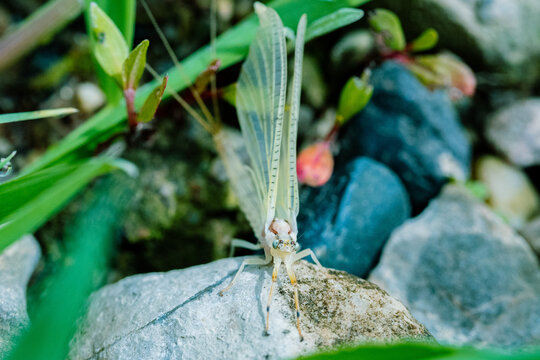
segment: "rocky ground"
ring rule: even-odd
[[[265,306],[271,271],[267,266],[247,269],[231,291],[221,298],[216,294],[230,279],[241,259],[215,260],[224,257],[231,237],[252,238],[251,232],[230,191],[209,139],[171,104],[162,106],[152,139],[137,149],[128,149],[124,156],[137,164],[142,172],[136,181],[132,209],[126,221],[111,280],[118,280],[95,293],[72,346],[71,359],[210,357],[231,358],[289,357],[345,342],[392,341],[404,337],[450,344],[496,347],[511,349],[540,345],[540,195],[540,9],[537,1],[436,1],[432,0],[378,1],[367,8],[384,6],[398,13],[408,34],[416,35],[431,25],[440,32],[440,48],[451,50],[471,66],[477,76],[478,88],[474,98],[455,101],[446,90],[429,91],[402,65],[391,60],[375,66],[371,77],[375,92],[368,106],[339,132],[334,174],[327,186],[301,189],[300,243],[314,250],[324,266],[337,269],[327,279],[317,268],[302,261],[297,267],[305,342],[298,342],[290,286],[283,273],[272,306],[270,337],[263,336]],[[326,133],[340,87],[349,76],[361,74],[360,66],[373,47],[373,39],[363,23],[306,46],[306,77],[300,125],[301,142]],[[35,240],[23,239],[0,256],[0,339],[19,332],[28,322],[25,306],[25,287],[40,255]],[[37,234],[46,255],[41,265],[55,262],[63,227],[77,207],[75,203]],[[15,127],[0,131],[0,152],[9,152],[20,139],[24,144],[21,158],[30,159],[38,150],[28,150],[38,137],[35,132]],[[61,129],[37,145],[43,147],[76,124],[51,121],[39,130]],[[91,80],[84,76],[62,83],[67,87]],[[482,192],[470,185],[470,179],[482,182]],[[0,104],[4,109],[13,99],[6,95]],[[8,348],[10,343],[0,340],[0,350]],[[160,14],[167,25],[171,23],[167,14]],[[234,79],[234,70],[223,75]],[[224,113],[233,111],[224,104]],[[155,273],[124,276],[151,271]]]

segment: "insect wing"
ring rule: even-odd
[[[299,210],[298,182],[296,168],[296,154],[297,132],[300,103],[300,99],[302,76],[302,64],[303,58],[304,40],[306,29],[307,18],[304,14],[300,20],[298,25],[296,37],[294,64],[294,70],[292,84],[289,90],[288,99],[283,127],[283,134],[279,176],[279,180],[276,211],[276,217],[286,219],[290,222],[294,231],[297,231],[296,220]]]
[[[285,38],[283,25],[278,15],[274,10],[256,2],[255,9],[260,19],[260,26],[251,45],[248,56],[242,67],[237,87],[237,111],[241,128],[245,143],[251,162],[253,177],[257,187],[263,190],[260,192],[262,205],[261,214],[267,225],[273,220],[275,214],[279,167],[286,93],[286,75],[287,71]]]

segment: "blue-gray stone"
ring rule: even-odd
[[[383,165],[369,158],[358,158],[342,169],[337,169],[329,183],[319,188],[303,188],[301,194],[301,210],[298,218],[299,224],[299,240],[303,248],[311,248],[324,266],[340,269],[359,276],[365,276],[375,263],[382,247],[389,237],[392,230],[404,222],[410,215],[410,205],[408,196],[399,178]]]
[[[341,146],[343,150],[337,161],[347,162],[358,156],[365,156],[373,158],[387,165],[400,177],[409,193],[413,207],[417,211],[423,208],[431,198],[437,194],[448,178],[465,179],[470,171],[470,144],[459,122],[457,114],[445,93],[441,91],[432,92],[426,88],[404,67],[394,62],[386,62],[379,68],[373,71],[372,82],[374,86],[374,94],[368,106],[350,121],[347,127],[342,130]]]
[[[497,347],[539,346],[540,339],[540,266],[534,253],[525,240],[489,208],[475,199],[465,190],[455,185],[447,185],[439,197],[432,201],[421,215],[408,221],[394,231],[384,249],[379,263],[370,275],[369,279],[382,287],[405,304],[414,316],[422,322],[439,342],[452,344]]]

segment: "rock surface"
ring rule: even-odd
[[[271,278],[271,268],[250,266],[242,274],[233,288],[222,297],[217,294],[230,280],[243,258],[233,258],[175,271],[132,276],[102,289],[93,295],[82,327],[71,345],[70,359],[215,359],[290,358],[327,346],[360,341],[392,341],[404,337],[426,340],[430,338],[424,327],[411,316],[403,305],[369,282],[342,272],[331,271],[328,279],[323,271],[306,262],[297,262],[296,273],[298,277],[302,327],[306,339],[301,343],[295,326],[292,288],[283,272],[279,275],[278,288],[274,293],[270,317],[270,336],[264,336],[265,310]]]
[[[540,73],[540,43],[538,39],[540,32],[540,3],[536,0],[509,1],[505,0],[404,0],[400,1],[382,0],[375,6],[387,8],[396,12],[402,21],[404,29],[409,33],[408,39],[412,39],[431,26],[439,32],[441,46],[457,54],[474,68],[498,73],[499,81],[521,85],[534,83]]]
[[[403,302],[417,319],[422,322],[438,341],[445,343],[483,345],[495,347],[508,347],[540,344],[540,266],[529,245],[497,216],[485,206],[472,198],[459,187],[452,185],[445,188],[441,196],[432,202],[420,216],[407,222],[395,231],[385,247],[379,264],[371,274],[370,280],[376,283]]]
[[[405,67],[389,61],[373,71],[372,80],[374,91],[372,98],[366,108],[350,121],[347,127],[340,131],[343,135],[340,142],[343,150],[338,157],[338,161],[349,161],[358,156],[365,156],[373,158],[387,165],[400,177],[408,190],[414,210],[421,210],[432,197],[436,195],[448,178],[466,179],[470,168],[470,145],[459,122],[457,114],[445,93],[441,91],[432,92],[425,88]]]
[[[540,256],[540,216],[536,217],[529,222],[525,224],[521,230],[522,233],[538,256]]]
[[[11,339],[18,334],[27,326],[29,321],[26,306],[26,289],[28,281],[36,266],[41,256],[41,251],[39,245],[33,236],[27,235],[5,249],[0,255],[0,356],[9,350],[12,345]]]
[[[343,168],[337,168],[329,183],[319,188],[304,187],[301,192],[301,210],[298,218],[300,233],[300,242],[303,248],[311,248],[323,265],[345,271],[360,276],[365,276],[371,269],[385,243],[393,230],[410,217],[410,204],[407,192],[398,177],[384,165],[368,158],[358,158]]]
[[[500,110],[488,118],[485,133],[486,137],[496,149],[513,163],[519,166],[523,166],[540,165],[540,98],[529,98],[531,99],[522,100]]]
[[[525,173],[520,169],[492,156],[483,156],[476,161],[475,170],[478,179],[486,185],[489,195],[488,201],[491,207],[499,214],[503,215],[510,223],[514,228],[520,228],[526,223],[529,218],[537,212],[540,207],[540,199],[533,185]]]

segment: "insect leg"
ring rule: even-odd
[[[259,244],[261,243],[255,244],[244,240],[238,239],[232,239],[230,247],[229,257],[232,257],[234,253],[235,248],[243,248],[251,250],[259,250],[263,247]]]
[[[295,261],[296,261],[308,256],[311,256],[312,259],[320,268],[325,269],[320,263],[315,254],[311,249],[305,249],[295,254],[294,257]]]
[[[294,271],[292,267],[294,262],[285,262],[287,272],[294,290],[294,296],[296,313],[296,317],[297,329],[300,337],[300,341],[303,341],[303,337],[300,326],[300,311],[299,307],[298,290],[296,277]]]
[[[259,257],[250,257],[245,259],[236,273],[233,279],[229,285],[227,287],[220,291],[219,296],[223,296],[224,292],[228,291],[234,284],[236,280],[239,275],[243,270],[246,265],[266,265],[270,263],[272,259],[272,257],[269,253],[265,253],[265,258],[263,259]]]
[[[269,318],[270,308],[274,286],[277,281],[277,278],[280,266],[282,261],[281,258],[277,257],[275,258],[274,259],[274,267],[272,275],[272,281],[268,298],[266,310],[266,321],[265,334],[268,335],[269,333]]]

